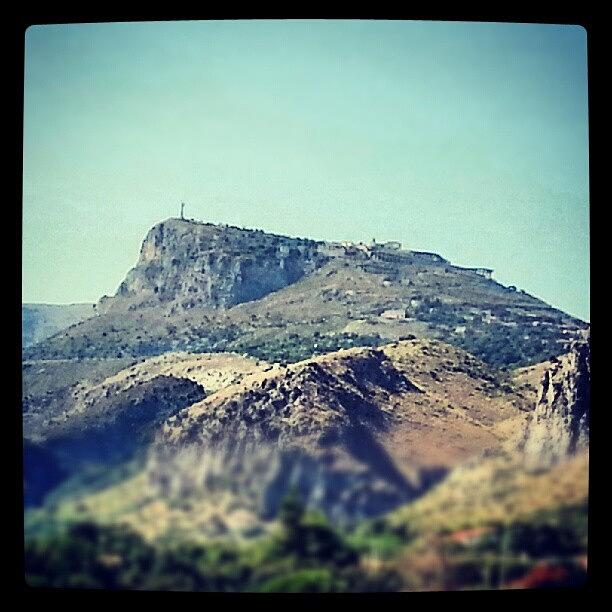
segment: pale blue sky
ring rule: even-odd
[[[499,281],[515,285],[572,314],[589,320],[588,140],[586,34],[580,26],[366,21],[228,21],[34,26],[26,32],[23,231],[23,301],[40,302],[95,301],[104,294],[112,294],[136,260],[142,239],[153,223],[178,214],[181,200],[187,202],[186,216],[317,239],[400,240],[409,248],[435,251],[459,265],[492,267]]]

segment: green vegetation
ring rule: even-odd
[[[245,353],[256,358],[268,361],[293,363],[316,355],[353,347],[366,346],[379,346],[389,341],[375,334],[325,333],[315,327],[297,333],[281,329],[273,337],[265,338],[255,336],[232,324],[212,329],[190,329],[182,337],[176,333],[176,327],[170,325],[165,328],[166,335],[162,337],[150,337],[143,340],[139,335],[134,341],[126,340],[120,345],[108,338],[95,344],[84,337],[77,340],[71,337],[67,340],[71,358],[78,360],[85,360],[95,358],[103,358],[119,360],[138,359],[157,356],[171,351],[185,351],[194,353],[227,352]],[[60,350],[51,351],[41,346],[27,348],[24,354],[26,359],[58,359],[64,356]]]
[[[281,527],[277,532],[246,544],[219,542],[204,545],[166,541],[152,545],[125,528],[82,523],[55,527],[55,531],[27,538],[25,554],[27,580],[32,586],[86,588],[250,592],[318,592],[393,591],[403,587],[445,589],[503,588],[507,586],[579,586],[585,582],[586,572],[581,562],[587,551],[587,505],[570,506],[538,512],[506,525],[498,524],[475,530],[448,532],[432,539],[415,532],[390,528],[383,519],[365,522],[346,535],[332,528],[320,512],[307,512],[293,493],[284,500],[280,515]],[[363,569],[363,559],[376,560],[380,565],[376,571]]]
[[[475,549],[485,552],[499,549],[502,538],[507,537],[505,544],[509,552],[516,554],[523,554],[533,558],[564,557],[586,554],[588,531],[588,509],[584,506],[569,506],[554,510],[541,511],[524,519],[512,523],[507,529],[498,526],[478,543]]]
[[[347,539],[354,548],[361,554],[370,556],[380,559],[388,559],[394,556],[413,541],[417,534],[404,526],[392,526],[383,518],[379,518],[358,523],[347,536]]]
[[[564,352],[564,347],[557,342],[558,332],[552,328],[545,326],[530,328],[526,334],[525,326],[510,327],[497,324],[493,324],[485,328],[478,328],[474,331],[469,331],[463,336],[452,340],[444,339],[451,342],[489,364],[496,367],[523,367],[544,361],[555,357]]]
[[[288,334],[279,334],[276,338],[260,342],[253,342],[246,340],[227,343],[225,350],[241,353],[246,353],[250,356],[270,362],[280,362],[293,363],[307,359],[314,355],[326,353],[348,348],[365,346],[374,347],[382,345],[388,342],[377,335],[361,335],[349,333],[323,334],[316,332],[308,335]]]
[[[91,523],[76,523],[47,535],[27,539],[25,552],[26,575],[29,585],[49,587],[164,590],[295,592],[373,591],[396,590],[400,584],[396,575],[389,572],[366,574],[359,566],[360,554],[343,536],[330,527],[322,515],[306,512],[298,499],[292,495],[286,499],[281,512],[281,529],[274,535],[247,545],[220,543],[204,545],[188,544],[157,546],[144,542],[140,536],[121,527],[104,527]]]
[[[464,304],[447,304],[436,298],[423,299],[410,315],[433,326],[441,335],[442,340],[465,350],[490,365],[501,368],[506,367],[521,367],[547,360],[564,352],[564,346],[558,342],[562,337],[559,332],[558,318],[540,313],[536,319],[513,313],[506,307],[492,305],[487,309],[491,320],[483,316],[484,310],[479,315],[471,314]],[[465,327],[464,333],[455,333],[456,327]]]
[[[146,458],[146,448],[139,448],[131,458],[116,465],[103,463],[97,464],[88,464],[79,469],[56,488],[45,498],[45,505],[56,505],[65,500],[89,494],[110,487],[135,475],[143,468]]]
[[[287,315],[276,312],[252,313],[249,326],[240,321],[216,320],[208,314],[202,319],[191,318],[180,321],[178,313],[173,322],[139,319],[137,323],[128,319],[101,327],[102,321],[95,320],[87,325],[100,327],[86,332],[79,327],[64,332],[47,341],[24,350],[24,359],[58,359],[68,357],[81,360],[93,358],[138,358],[155,356],[171,351],[208,352],[233,351],[272,361],[295,362],[318,354],[356,346],[378,346],[389,341],[374,334],[353,334],[340,331],[353,318],[350,313],[332,324],[324,318],[316,322],[300,323],[294,314]],[[545,306],[533,305],[529,310],[519,304],[512,307],[495,303],[461,300],[450,304],[437,297],[418,295],[418,306],[405,308],[407,316],[429,327],[436,337],[469,352],[490,365],[497,367],[518,367],[533,364],[563,353],[568,336],[563,326],[567,323],[572,328],[582,325]],[[275,325],[275,333],[269,336],[268,325],[272,321]],[[310,303],[305,308],[312,313],[314,304]],[[404,305],[411,301],[405,298]]]

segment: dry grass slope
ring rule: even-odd
[[[513,455],[504,451],[500,451],[488,457],[480,457],[453,471],[446,479],[424,496],[413,503],[392,513],[388,520],[392,526],[407,526],[427,532],[453,531],[458,529],[510,522],[538,511],[585,502],[588,498],[588,453],[584,452],[568,459],[543,472],[533,473],[526,472],[520,455]]]

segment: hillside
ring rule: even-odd
[[[436,254],[402,250],[399,244],[328,243],[171,218],[152,228],[143,242],[137,264],[127,275],[114,297],[104,297],[96,307],[96,315],[28,349],[26,359],[150,356],[170,351],[245,352],[264,360],[297,362],[313,355],[355,346],[374,346],[405,338],[439,339],[464,349],[495,366],[528,365],[562,353],[568,343],[586,324],[513,287],[506,287],[491,279],[489,270],[460,268]]]
[[[516,388],[510,378],[462,351],[437,341],[413,341],[396,342],[378,349],[356,348],[325,355],[287,366],[263,364],[169,417],[157,434],[155,444],[143,470],[130,479],[92,495],[80,495],[58,508],[59,517],[94,516],[103,522],[126,521],[148,538],[160,537],[170,529],[201,538],[266,529],[285,494],[296,486],[310,506],[322,509],[337,523],[378,515],[422,494],[451,468],[481,450],[498,445],[506,437],[495,429],[500,423],[528,411],[534,397]],[[140,363],[114,377],[126,381],[128,373],[137,373],[138,379],[151,368]]]
[[[265,366],[251,359],[231,354],[200,355],[180,354],[167,354],[163,356],[138,362],[123,359],[75,362],[25,362],[24,367],[23,396],[23,427],[28,459],[25,476],[27,483],[37,482],[35,495],[26,487],[26,497],[40,501],[45,494],[61,482],[91,464],[109,468],[143,451],[150,442],[157,427],[171,414],[202,399],[205,395],[237,381],[246,373]],[[49,462],[57,466],[56,472],[63,477],[51,479],[48,486],[35,475]]]
[[[52,437],[57,431],[66,429],[68,423],[73,429],[85,429],[90,421],[100,419],[100,405],[116,406],[118,410],[128,402],[128,394],[145,389],[153,383],[159,386],[159,392],[164,393],[164,387],[174,385],[176,381],[195,384],[210,393],[237,381],[245,374],[265,367],[266,363],[233,354],[209,354],[169,353],[164,355],[139,361],[120,359],[82,361],[77,368],[73,362],[40,361],[24,362],[23,399],[24,425],[24,437],[33,440],[42,440]]]
[[[412,525],[432,532],[478,526],[513,520],[522,515],[546,509],[575,504],[586,504],[588,497],[588,453],[590,406],[590,340],[573,343],[569,352],[543,369],[533,409],[524,415],[504,421],[496,432],[505,434],[505,440],[496,447],[475,455],[463,464],[456,467],[440,484],[414,503],[394,512],[388,519],[393,526]],[[518,372],[514,381],[524,380],[526,372]]]
[[[457,468],[437,487],[411,505],[392,514],[389,518],[389,524],[396,527],[401,526],[432,532],[450,531],[514,520],[522,516],[539,510],[586,502],[588,498],[588,454],[584,452],[562,461],[544,472],[526,473],[519,457],[506,452],[498,451],[484,458],[476,458]]]
[[[439,533],[518,519],[526,514],[586,502],[588,416],[575,400],[586,385],[575,369],[586,360],[562,355],[588,332],[588,326],[523,292],[497,283],[489,270],[459,268],[438,255],[401,249],[399,244],[324,243],[172,218],[149,230],[136,263],[114,296],[101,299],[91,316],[24,350],[23,398],[26,534],[42,533],[77,521],[127,525],[151,542],[246,541],[274,531],[284,499],[296,492],[310,510],[322,513],[336,528],[358,531],[365,524],[366,538],[398,540],[416,528],[423,546]],[[525,447],[537,460],[538,468],[526,466]]]

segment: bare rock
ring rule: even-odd
[[[570,352],[562,356],[545,372],[540,385],[535,411],[526,429],[523,445],[526,466],[530,469],[541,469],[546,468],[588,446],[590,405],[590,340],[573,342]]]

